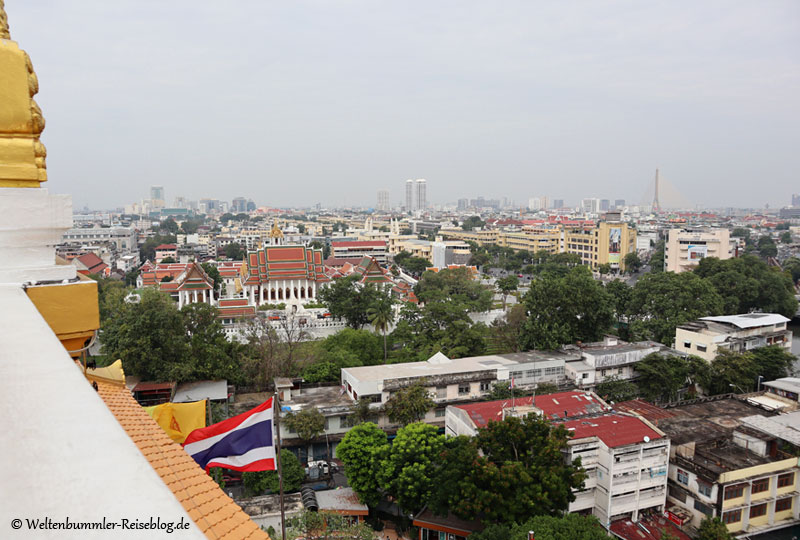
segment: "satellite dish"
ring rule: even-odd
[[[650,440],[649,436],[645,436],[644,438],[644,442],[650,442]]]

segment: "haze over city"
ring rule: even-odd
[[[374,205],[376,189],[389,189],[391,204],[401,203],[406,178],[428,178],[428,199],[433,205],[454,202],[460,197],[509,197],[524,205],[529,196],[559,197],[574,205],[583,197],[621,198],[642,203],[656,167],[694,206],[784,206],[796,182],[800,116],[800,4],[793,2],[672,2],[659,5],[624,2],[543,3],[409,2],[399,4],[291,2],[135,2],[130,0],[66,2],[13,2],[7,7],[13,35],[26,45],[42,84],[37,100],[47,113],[48,168],[54,191],[73,193],[76,207],[112,208],[146,197],[150,184],[165,185],[169,199],[244,196],[270,206]]]

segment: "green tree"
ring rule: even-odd
[[[638,272],[642,265],[641,259],[636,251],[626,254],[623,260],[624,266],[625,271],[629,273],[634,273]]]
[[[174,235],[179,231],[179,226],[172,217],[170,217],[163,221],[159,225],[159,231],[161,234]]]
[[[155,261],[155,248],[160,245],[165,244],[174,244],[177,238],[173,235],[165,235],[157,234],[149,238],[139,247],[141,261]]]
[[[790,276],[792,283],[797,283],[800,278],[800,260],[796,257],[792,257],[783,262],[782,267],[785,273],[786,273]]]
[[[789,244],[792,243],[792,235],[790,231],[784,231],[780,236],[780,242],[785,244]]]
[[[164,257],[159,263],[160,264],[169,264],[178,262],[173,258],[174,257],[169,256],[168,257]],[[164,281],[162,278],[162,282]],[[166,276],[169,277],[171,276]]]
[[[664,240],[659,240],[656,244],[649,260],[650,270],[651,273],[660,273],[664,271],[665,257],[665,244]]]
[[[242,480],[246,489],[250,496],[254,496],[261,495],[268,492],[279,493],[279,476],[277,471],[258,471],[256,472],[244,472],[242,475]],[[305,472],[297,457],[290,451],[286,449],[281,449],[281,467],[284,476],[283,487],[285,492],[294,492],[299,490],[305,477]]]
[[[605,275],[610,273],[611,271],[611,267],[610,263],[603,263],[605,264],[600,264],[598,267],[598,271],[601,275]]]
[[[497,287],[501,293],[503,297],[503,309],[506,310],[506,299],[509,294],[518,289],[519,285],[519,278],[515,275],[510,275],[503,278],[497,279]]]
[[[773,346],[758,348],[743,353],[739,353],[724,349],[720,349],[715,359],[711,362],[708,392],[714,394],[748,392],[756,389],[759,375],[768,381],[788,376],[791,372],[796,357],[781,347]]]
[[[597,341],[612,326],[614,309],[613,299],[606,291],[602,285],[593,279],[588,269],[582,266],[571,268],[563,277],[547,273],[531,282],[530,289],[523,299],[529,315],[525,324],[521,345],[523,349],[555,349],[562,345],[576,341]]]
[[[524,304],[517,304],[512,307],[504,316],[503,318],[495,321],[490,327],[490,332],[491,352],[499,354],[518,352],[522,351],[521,344],[521,338],[527,317],[526,309]]]
[[[444,473],[439,473],[438,493],[433,499],[439,508],[445,505],[456,515],[465,519],[479,518],[488,523],[514,523],[539,515],[549,515],[565,511],[574,498],[573,491],[582,487],[585,476],[578,459],[573,463],[566,463],[563,457],[570,434],[562,425],[555,426],[546,419],[534,414],[523,418],[511,417],[492,422],[478,432],[476,443],[483,456],[462,442],[458,448],[458,460],[447,458],[443,460],[442,467],[455,467],[465,474],[463,481],[445,481]],[[466,468],[465,463],[474,465]]]
[[[308,383],[329,382],[336,382],[340,380],[341,374],[341,368],[332,362],[324,361],[322,362],[317,362],[306,366],[303,370],[301,375],[304,381]]]
[[[350,408],[350,422],[353,424],[359,424],[365,422],[374,422],[379,416],[379,409],[373,408],[371,405],[371,398],[362,396],[353,402]]]
[[[375,300],[372,306],[369,307],[367,311],[368,320],[373,327],[383,335],[384,355],[384,363],[386,362],[388,354],[387,343],[387,329],[391,326],[394,321],[395,316],[394,305],[394,300],[390,293],[380,291]]]
[[[384,411],[391,422],[400,424],[405,426],[422,420],[427,412],[434,407],[434,403],[427,389],[422,384],[418,383],[397,390],[392,392],[391,396],[384,405]]]
[[[618,321],[625,317],[632,294],[632,288],[626,282],[616,279],[605,284],[605,288],[613,300],[615,316]]]
[[[181,364],[174,367],[171,375],[175,380],[182,381],[186,380],[225,379],[236,381],[240,380],[241,368],[245,348],[237,342],[228,340],[220,322],[217,308],[204,303],[192,303],[183,307],[181,311],[184,329],[183,334],[188,342],[188,353]]]
[[[708,384],[709,365],[706,361],[697,357],[685,358],[667,354],[651,353],[635,365],[638,376],[636,383],[642,396],[651,401],[676,401],[680,390],[692,384],[699,384],[705,388]]]
[[[142,380],[157,381],[170,381],[174,372],[184,364],[189,352],[189,348],[186,337],[183,317],[174,302],[165,294],[153,289],[146,289],[141,292],[141,300],[137,303],[126,303],[122,294],[117,297],[114,305],[106,308],[114,316],[109,316],[103,325],[102,350],[107,357],[122,360],[126,373],[139,376]]]
[[[482,531],[471,535],[469,540],[528,540],[528,531],[533,530],[537,540],[608,540],[608,536],[596,517],[576,514],[566,514],[562,516],[548,516],[544,515],[533,517],[522,523],[511,525],[491,525]]]
[[[363,329],[345,328],[319,342],[320,356],[322,360],[332,362],[340,368],[379,364],[383,352],[380,336]]]
[[[358,276],[355,275],[336,279],[328,286],[320,290],[318,294],[319,300],[326,305],[330,313],[335,317],[345,319],[351,328],[359,329],[369,322],[368,309],[375,304],[380,295],[379,290],[372,284],[364,284],[358,283]]]
[[[734,536],[729,532],[726,525],[721,521],[719,517],[707,517],[702,520],[698,531],[697,540],[733,540]]]
[[[201,267],[212,281],[213,283],[214,291],[218,293],[220,289],[222,282],[221,276],[217,267],[217,266],[210,263],[201,263]]]
[[[484,226],[485,222],[481,220],[480,216],[475,215],[471,216],[464,221],[461,226],[464,231],[470,231],[476,228],[480,228]]]
[[[745,240],[749,240],[751,232],[749,228],[738,227],[733,229],[731,233],[731,237],[740,238],[744,238]]]
[[[749,254],[741,257],[725,260],[714,258],[702,259],[693,273],[710,283],[722,298],[724,308],[717,314],[739,314],[757,311],[782,314],[787,317],[793,317],[797,310],[797,302],[794,296],[794,289],[792,279],[778,268],[768,266],[765,261]]]
[[[317,437],[323,433],[325,428],[325,418],[318,408],[305,408],[297,412],[289,412],[284,417],[284,422],[289,429],[297,433],[298,438],[308,445]]]
[[[228,258],[237,261],[243,260],[245,255],[245,251],[241,245],[236,242],[232,242],[224,247],[224,255]]]
[[[444,444],[444,436],[438,433],[437,427],[423,423],[412,423],[398,430],[394,441],[381,464],[380,477],[383,488],[396,499],[401,508],[409,512],[415,512],[422,508],[430,498],[435,487],[433,474],[436,469],[439,454]]]
[[[380,486],[378,479],[380,465],[389,448],[386,434],[375,424],[370,422],[365,422],[350,429],[336,448],[336,454],[343,462],[349,486],[353,488],[362,503],[376,507],[381,497]]]
[[[452,269],[445,269],[438,272],[425,272],[415,287],[415,293],[420,301],[424,303],[443,302],[448,302],[456,304],[469,311],[485,311],[490,309],[492,300],[492,291],[474,279],[466,266]]]
[[[694,273],[686,272],[678,274],[668,273],[648,274],[637,281],[633,288],[628,310],[631,332],[637,339],[649,339],[669,345],[674,341],[676,327],[704,316],[720,314],[723,306],[722,299],[710,284]]]
[[[765,236],[759,237],[758,246],[759,254],[764,258],[773,257],[777,257],[777,247],[774,241],[771,237]]]
[[[609,377],[595,387],[595,392],[605,400],[616,402],[626,401],[637,397],[639,391],[636,385],[630,381],[626,380],[622,380],[615,377]]]

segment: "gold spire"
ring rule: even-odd
[[[4,0],[0,0],[0,39],[10,40],[10,33],[8,23],[7,15],[4,8]]]
[[[38,81],[29,57],[10,37],[8,22],[4,6],[4,0],[0,0],[0,104],[0,187],[39,187],[41,183],[47,180],[45,159],[47,150],[40,141],[40,136],[45,124],[41,110],[32,97],[38,92]]]

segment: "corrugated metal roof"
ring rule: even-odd
[[[763,313],[750,313],[737,315],[703,317],[699,320],[702,320],[730,324],[742,329],[779,324],[791,320],[779,314]]]

